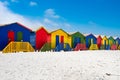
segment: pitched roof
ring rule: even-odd
[[[101,35],[100,35],[96,38],[98,39],[102,39]]]
[[[120,40],[120,38],[118,37],[114,40]]]
[[[76,32],[70,35],[72,35],[79,34],[83,36],[84,38],[85,36],[83,34],[78,31],[79,32]]]
[[[24,25],[17,22],[14,23],[6,24],[0,26],[0,28],[3,27],[8,26],[14,24],[20,25],[20,26],[29,30],[29,31],[33,31],[31,29],[25,26]]]
[[[92,33],[86,36],[87,37],[88,36],[92,36],[96,38]]]
[[[42,25],[40,28],[36,30],[36,32],[42,29],[43,29],[48,33],[49,33]]]
[[[107,39],[107,40],[109,39],[105,36],[104,35],[103,39]]]
[[[113,40],[115,39],[111,36],[107,39],[113,39]]]
[[[60,30],[67,34],[69,37],[70,35],[62,29],[57,29],[57,30],[50,32],[52,33],[57,31]]]

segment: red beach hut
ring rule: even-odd
[[[45,43],[49,43],[50,41],[50,35],[47,30],[42,27],[36,31],[36,50],[40,50]]]
[[[100,48],[101,44],[102,45],[101,41],[102,43],[102,37],[99,35],[97,39],[97,43],[99,50]]]

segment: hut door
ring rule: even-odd
[[[79,37],[77,37],[77,43],[81,43],[81,41]]]
[[[115,44],[118,45],[118,41],[115,41]]]
[[[61,43],[64,43],[64,36],[61,36]]]
[[[93,44],[93,39],[91,39],[91,44]]]
[[[13,31],[9,31],[8,34],[8,43],[12,41],[14,41],[14,32]]]
[[[23,36],[22,32],[18,32],[17,35],[17,41],[22,41],[23,40]]]
[[[56,35],[56,46],[59,45],[59,37],[60,36]]]
[[[35,33],[31,33],[30,37],[30,41],[31,45],[35,48],[35,43],[36,45],[35,40],[36,38]]]
[[[114,39],[113,44],[116,44],[116,41]]]
[[[104,40],[104,44],[106,48],[106,40]]]
[[[79,37],[75,37],[74,42],[74,49],[79,42],[80,44],[80,38]]]

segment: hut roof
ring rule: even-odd
[[[24,25],[17,22],[8,24],[0,25],[0,28],[4,27],[15,24],[19,25],[24,28],[25,28],[30,31],[33,31],[31,29],[25,26]]]
[[[58,29],[51,32],[52,33],[53,33],[59,30],[63,31],[65,33],[70,36],[67,32],[62,29]]]
[[[49,32],[42,26],[40,28],[36,30],[36,32],[42,29],[44,29],[47,33],[51,33]]]
[[[74,32],[76,33],[71,34],[72,36],[77,34],[82,36],[85,37],[84,35],[79,32]]]

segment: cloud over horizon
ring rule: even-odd
[[[32,6],[37,6],[38,5],[37,2],[30,1],[29,5]]]
[[[17,14],[8,9],[6,4],[1,2],[0,3],[0,24],[7,24],[17,22],[22,23],[24,25],[30,27],[28,28],[36,29],[37,27],[35,26],[39,26],[43,24],[41,23],[40,22],[36,20],[32,20],[27,18],[26,17],[19,14]],[[34,24],[33,25],[33,23],[34,23]]]
[[[17,0],[11,0],[11,2],[20,2]]]
[[[44,16],[49,18],[53,18],[57,19],[61,17],[55,13],[54,9],[47,9],[44,13],[46,14]]]
[[[19,14],[13,12],[8,8],[6,3],[8,2],[0,2],[0,24],[7,24],[11,23],[18,22],[30,28],[35,31],[41,26],[45,26],[47,29],[51,30],[51,31],[59,28],[63,28],[68,27],[68,24],[70,27],[70,24],[66,23],[61,23],[58,19],[58,21],[55,20],[60,18],[60,16],[55,13],[54,9],[48,9],[44,11],[44,14],[42,20],[32,19],[26,17]]]
[[[51,31],[55,30],[60,28],[66,31],[67,32],[73,32],[80,31],[82,33],[91,33],[100,34],[113,35],[112,31],[113,31],[113,32],[117,34],[115,35],[118,35],[116,31],[117,31],[117,29],[113,29],[110,32],[107,27],[100,25],[95,22],[95,20],[89,20],[88,23],[84,24],[80,23],[70,23],[66,21],[68,20],[63,19],[65,18],[55,12],[55,10],[51,8],[49,8],[43,11],[43,15],[39,17],[41,17],[41,19],[36,18],[38,19],[33,18],[35,19],[33,19],[26,16],[24,16],[20,14],[16,13],[9,9],[9,4],[10,6],[9,2],[6,1],[2,2],[0,0],[0,24],[8,24],[16,22],[18,22],[26,26],[34,31],[35,31],[41,27],[39,26],[43,26],[47,29]],[[12,0],[15,1],[19,1],[17,0]],[[97,31],[98,30],[100,31]]]

